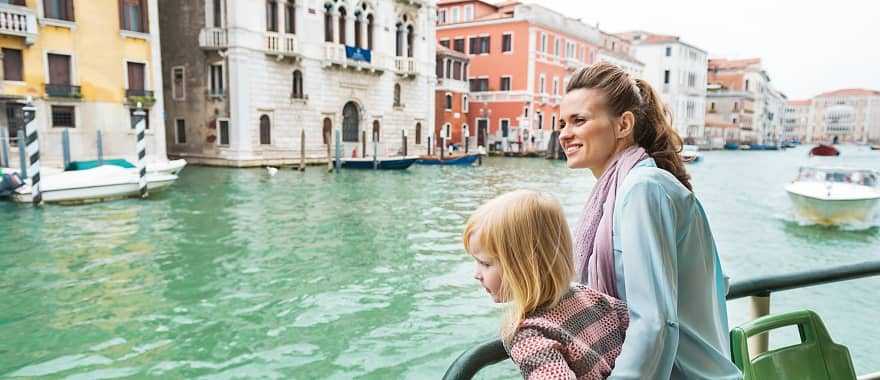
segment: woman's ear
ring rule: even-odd
[[[633,134],[634,127],[635,123],[635,117],[633,113],[629,111],[625,111],[620,117],[616,130],[617,138],[624,138],[629,136]]]

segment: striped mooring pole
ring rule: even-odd
[[[37,124],[35,120],[36,116],[36,110],[30,98],[27,104],[22,108],[24,119],[26,140],[26,148],[28,160],[28,171],[31,177],[32,201],[34,206],[39,206],[42,202],[41,186],[39,141],[38,137]],[[21,143],[18,148],[21,149]]]
[[[139,194],[142,199],[148,197],[146,175],[146,152],[145,131],[146,127],[145,116],[146,114],[143,109],[141,103],[137,103],[137,110],[133,114],[133,119],[132,121],[135,125],[137,140],[136,144],[137,156],[137,167],[139,175],[138,186]]]

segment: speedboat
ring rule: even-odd
[[[796,180],[785,187],[799,216],[820,224],[830,225],[839,224],[872,222],[876,216],[877,207],[880,202],[880,187],[877,182],[880,178],[880,173],[870,170],[818,167],[802,167]]]
[[[94,168],[103,165],[112,165],[130,169],[137,168],[134,164],[124,159],[108,159],[102,160],[74,161],[68,164],[65,171],[76,171]],[[147,162],[146,167],[147,173],[154,173],[178,175],[186,165],[188,163],[183,159],[176,159],[178,160],[165,161]]]
[[[139,194],[139,177],[137,172],[115,165],[103,165],[90,169],[60,172],[52,174],[41,173],[40,192],[44,202],[53,203],[87,203],[135,196]],[[178,177],[172,174],[153,172],[147,172],[145,177],[148,192],[155,192],[163,189],[174,183]],[[14,202],[28,203],[32,202],[32,194],[31,179],[27,179],[24,184],[13,191],[11,197]]]
[[[682,151],[679,154],[682,160],[686,163],[691,163],[700,161],[701,157],[698,146],[694,145],[683,145]]]

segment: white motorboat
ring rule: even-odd
[[[785,187],[799,216],[820,224],[828,225],[872,222],[877,215],[878,207],[880,200],[880,188],[878,184],[880,173],[871,170],[867,170],[821,167],[802,167],[799,172],[798,178]]]
[[[175,175],[179,175],[179,174],[187,164],[186,160],[182,159],[175,160],[158,162],[148,162],[146,165],[147,173],[168,174]]]
[[[135,196],[139,194],[138,183],[139,177],[135,171],[113,165],[103,165],[95,168],[81,170],[61,172],[51,174],[43,173],[40,185],[43,201],[51,203],[87,203]],[[147,172],[146,177],[148,192],[155,192],[161,190],[174,183],[177,179],[177,175],[160,172]],[[32,201],[32,192],[31,183],[28,179],[25,184],[14,191],[11,197],[16,202],[28,203]]]
[[[682,159],[686,163],[697,162],[701,159],[701,155],[699,152],[698,146],[694,145],[683,145],[682,150],[679,154]]]

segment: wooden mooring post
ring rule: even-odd
[[[305,131],[303,128],[301,131],[301,144],[300,148],[301,148],[300,162],[299,171],[305,171],[305,149],[306,145],[305,140]]]

